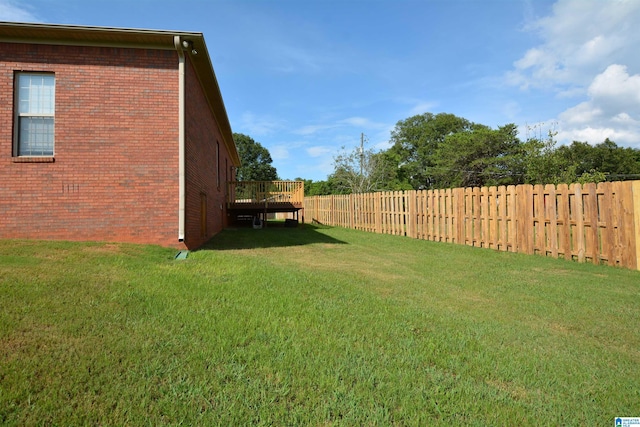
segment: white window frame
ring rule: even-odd
[[[16,72],[14,79],[14,157],[53,157],[55,153],[55,74],[50,72]],[[28,142],[23,141],[22,125],[23,119],[51,119],[51,123],[44,126],[51,127],[46,133],[45,138],[52,141],[37,141],[35,140]],[[43,85],[40,90],[35,90],[35,96],[30,93],[27,99],[23,96],[20,82],[22,77],[34,77],[36,76],[45,76],[53,79],[53,88],[50,92],[43,89],[47,86]],[[28,152],[23,152],[25,145],[33,145],[34,148]],[[30,91],[38,87],[29,85]],[[40,150],[34,149],[40,145]],[[37,105],[34,107],[30,106],[33,103]],[[37,138],[36,134],[33,138]]]

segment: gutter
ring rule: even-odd
[[[178,241],[183,243],[185,236],[185,215],[186,195],[185,172],[185,57],[180,36],[174,36],[174,45],[179,57],[178,68],[179,77],[178,96],[179,105],[178,114],[178,143],[179,163],[178,167],[179,183],[178,230]]]

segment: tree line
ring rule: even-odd
[[[449,113],[424,113],[399,121],[390,134],[390,149],[377,151],[360,146],[343,150],[334,156],[334,171],[324,180],[318,181],[296,178],[305,182],[305,194],[309,196],[384,191],[529,184],[552,184],[582,182],[620,181],[640,178],[640,149],[619,146],[608,138],[596,145],[575,141],[568,145],[558,145],[552,130],[543,135],[542,126],[534,127],[524,139],[519,138],[516,124],[509,124],[495,128],[473,122]],[[237,180],[277,180],[278,176],[268,150],[249,136],[235,133],[234,137],[242,163],[237,172]]]
[[[577,141],[569,145],[557,146],[552,130],[543,136],[540,126],[530,130],[533,135],[521,141],[515,123],[493,128],[447,113],[425,113],[399,121],[391,133],[391,148],[382,151],[364,150],[358,147],[334,156],[334,172],[324,181],[305,180],[305,192],[309,195],[344,194],[359,192],[530,184],[546,184],[599,182],[607,180],[640,179],[640,149],[621,147],[609,139],[595,145]]]

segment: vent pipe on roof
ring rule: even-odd
[[[178,130],[179,134],[178,139],[179,166],[178,164],[179,182],[179,207],[178,216],[179,220],[178,229],[178,238],[179,242],[183,242],[185,237],[185,216],[186,194],[185,171],[185,57],[180,36],[174,36],[174,45],[178,54],[179,59],[178,68],[179,77],[178,96],[179,107],[178,108]]]

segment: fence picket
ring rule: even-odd
[[[569,189],[567,184],[561,184],[556,188],[557,194],[557,212],[558,218],[557,223],[559,228],[558,233],[559,244],[558,242],[559,250],[565,259],[569,261],[572,257],[571,250],[571,236],[570,229],[571,231],[569,205]]]
[[[507,214],[509,218],[508,231],[508,247],[511,252],[517,252],[517,197],[516,199],[517,191],[517,186],[511,185],[507,187],[508,196],[509,200],[507,206]]]
[[[603,230],[602,247],[603,245],[602,251],[606,260],[608,265],[615,265],[616,261],[615,248],[615,240],[613,218],[613,210],[616,203],[612,196],[611,183],[601,183],[599,186],[601,189],[604,199],[610,200],[611,202],[602,207],[602,217],[604,225]]]
[[[549,184],[545,186],[545,212],[546,234],[547,249],[546,250],[545,255],[550,253],[553,258],[557,258],[559,253],[558,236],[558,220],[556,186]]]
[[[571,194],[575,197],[573,199],[572,210],[575,226],[573,230],[574,245],[574,252],[577,256],[579,262],[585,262],[584,223],[584,209],[582,193],[582,188],[580,184],[572,184],[570,187]]]
[[[473,223],[474,227],[473,236],[473,246],[480,247],[482,246],[482,201],[481,188],[478,187],[473,189],[472,193],[473,203]]]
[[[623,204],[624,220],[622,221],[623,227],[621,232],[624,237],[623,254],[623,258],[622,265],[634,269],[640,269],[640,240],[638,235],[640,228],[640,181],[635,181],[629,186],[624,188],[621,197]],[[635,215],[629,214],[635,212]],[[622,188],[622,183],[619,184]]]
[[[585,224],[586,258],[591,259],[592,263],[599,264],[600,260],[599,242],[600,224],[598,212],[598,195],[595,183],[588,183],[583,186],[585,220]]]

